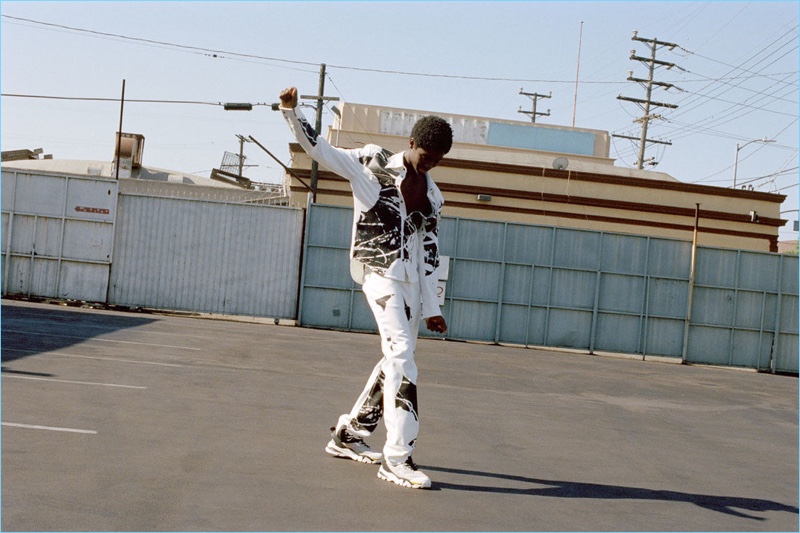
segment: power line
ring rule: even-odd
[[[41,99],[66,100],[71,101],[90,101],[113,102],[119,102],[120,98],[94,97],[75,97],[63,96],[2,93],[0,96],[7,97]],[[230,103],[181,100],[138,99],[126,99],[125,103],[145,103],[168,104],[200,105],[219,106],[230,106]],[[271,103],[255,103],[246,105],[253,106],[271,106]]]
[[[197,53],[201,52],[210,57],[223,59],[227,56],[259,60],[318,67],[320,63],[272,57],[186,45],[164,41],[129,36],[120,34],[80,28],[2,14],[2,18],[55,28],[109,38],[119,39],[153,45],[176,48],[184,51]],[[549,83],[574,83],[574,80],[551,80],[460,75],[454,75],[405,71],[327,64],[328,68],[385,74],[479,81],[516,82]],[[619,84],[615,81],[582,81],[582,83],[595,84]]]
[[[50,27],[63,29],[105,37],[134,41],[149,44],[172,47],[187,50],[212,54],[225,54],[256,59],[307,65],[317,66],[316,63],[285,59],[233,52],[168,42],[136,37],[132,37],[120,34],[98,31],[35,20],[7,15],[0,15],[4,18]]]
[[[791,32],[787,32],[777,38],[737,66],[723,64],[730,68],[723,76],[731,75],[736,72],[745,72],[749,74],[757,74],[763,77],[769,78],[769,76],[763,74],[764,66],[758,72],[754,72],[752,69],[762,63],[766,58],[756,60],[761,55],[777,44]],[[742,81],[732,84],[726,83],[721,86],[716,84],[721,80],[721,76],[716,78],[708,78],[706,85],[699,90],[688,94],[686,100],[694,96],[718,97],[722,94],[736,88],[742,89]],[[704,104],[696,100],[685,104],[682,101],[682,111],[675,114],[673,118],[682,115]],[[700,93],[708,88],[706,95]],[[751,66],[747,65],[755,61],[755,64]],[[683,48],[681,48],[688,53],[693,53]],[[768,54],[767,57],[775,53],[774,51]],[[763,94],[763,91],[758,91],[759,94]],[[779,47],[785,46],[785,43]],[[775,86],[775,90],[779,89]]]

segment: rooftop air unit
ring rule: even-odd
[[[114,162],[115,172],[118,164],[119,172],[119,177],[131,177],[132,171],[141,167],[142,161],[145,137],[140,134],[123,133],[118,133],[116,137]]]

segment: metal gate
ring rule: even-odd
[[[3,294],[15,293],[30,296],[96,301],[105,301],[113,246],[118,184],[115,180],[86,177],[67,176],[43,172],[10,170],[3,169],[2,174],[2,240]]]
[[[113,304],[220,314],[284,318],[295,318],[300,266],[300,255],[303,227],[303,209],[196,199],[158,197],[125,193],[120,196],[118,228],[108,301]]]
[[[440,253],[450,257],[444,312],[449,324],[448,338],[536,346],[564,347],[597,352],[614,352],[684,358],[690,362],[728,365],[789,372],[798,372],[798,258],[773,254],[699,247],[690,324],[687,320],[692,245],[688,242],[642,236],[533,225],[443,217],[440,233]],[[352,208],[312,205],[309,214],[299,320],[304,325],[350,330],[376,331],[374,320],[359,287],[350,279],[348,263],[352,218]],[[422,327],[420,334],[435,337]]]

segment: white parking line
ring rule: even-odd
[[[163,348],[197,351],[201,351],[201,348],[197,348],[182,346],[166,345],[128,341],[124,341],[111,339],[89,338],[79,336],[75,336],[37,332],[27,331],[23,330],[3,329],[2,333],[18,333],[27,335],[46,336],[73,339],[78,339],[85,342],[90,341],[126,344]]]
[[[2,426],[15,427],[20,428],[53,431],[74,433],[87,434],[97,434],[97,431],[80,429],[57,427],[34,425],[14,423],[2,422]]]
[[[2,378],[21,379],[54,382],[63,383],[85,385],[100,386],[144,390],[148,387],[106,383],[86,382],[79,381],[63,380],[48,378],[33,377],[27,376],[11,375],[3,373]]]
[[[180,367],[185,366],[180,364],[165,363],[118,358],[80,355],[76,354],[62,353],[60,351],[42,352],[39,350],[29,350],[17,348],[7,348],[3,347],[4,351],[22,352],[26,353],[37,354],[44,356],[51,356],[77,358],[126,363],[171,367]]]
[[[118,358],[90,356],[71,354],[67,354],[55,352],[50,355],[55,355],[64,357],[79,358],[94,360],[128,363],[169,367],[181,367],[184,365],[176,364],[155,362]]]

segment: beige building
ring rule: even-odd
[[[609,133],[604,131],[356,104],[342,103],[337,106],[335,119],[327,134],[328,142],[344,148],[353,148],[373,143],[394,151],[406,150],[412,126],[421,115],[436,114],[449,121],[454,131],[454,147],[432,174],[445,199],[443,215],[595,230],[688,240],[692,239],[697,208],[699,203],[699,245],[773,252],[778,252],[778,230],[786,221],[779,218],[783,195],[682,183],[668,174],[652,171],[616,167],[609,156],[610,144]],[[290,206],[306,206],[308,189],[300,182],[310,183],[312,161],[295,142],[290,147],[294,177],[290,177]],[[348,182],[321,167],[318,176],[317,203],[353,206]]]

